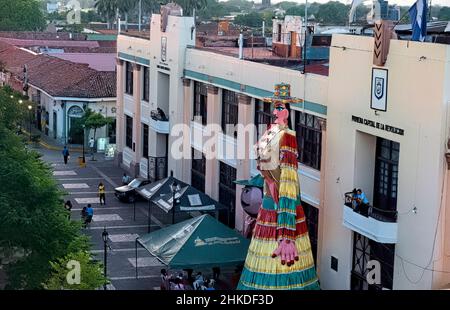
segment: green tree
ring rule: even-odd
[[[344,25],[348,21],[349,7],[340,2],[335,1],[331,1],[324,4],[320,5],[316,18],[321,22],[325,24],[339,24]]]
[[[124,15],[125,19],[125,30],[128,30],[128,18],[131,11],[135,8],[138,3],[139,0],[118,0],[117,5],[119,12]]]
[[[62,258],[50,263],[52,268],[52,274],[48,281],[44,285],[45,289],[56,290],[64,289],[69,290],[93,290],[99,288],[106,282],[102,270],[102,264],[91,259],[91,255],[86,251],[79,251],[77,252],[71,253]],[[74,265],[70,265],[71,261],[79,263],[80,271],[80,283],[70,283],[67,279],[68,273],[72,270]]]
[[[299,16],[304,16],[305,10],[305,5],[296,5],[298,6],[293,6],[288,8],[286,11],[286,15]],[[312,13],[308,11],[308,15],[310,15]]]
[[[261,14],[254,12],[250,13],[236,16],[234,23],[242,26],[253,27],[261,27],[263,19]]]
[[[442,7],[439,11],[438,16],[437,16],[439,20],[446,21],[450,21],[450,7]]]
[[[108,29],[112,29],[112,26],[114,22],[114,20],[117,14],[118,6],[117,0],[97,0],[95,3],[95,7],[97,10],[98,14],[104,18],[106,19]]]
[[[95,112],[90,109],[87,109],[85,114],[83,118],[84,122],[85,128],[89,130],[95,130],[93,136],[95,142],[97,128],[98,129],[101,128],[113,122],[113,118],[111,117],[106,117],[101,114],[102,113]],[[93,155],[93,160],[94,158],[94,153]]]
[[[45,19],[37,1],[33,0],[0,0],[0,31],[40,31],[44,29],[46,25]]]

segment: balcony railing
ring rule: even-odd
[[[158,133],[165,134],[169,134],[169,121],[162,110],[158,109],[159,110],[155,110],[151,111],[150,123],[149,124],[152,129]]]
[[[398,212],[394,210],[387,210],[378,208],[373,206],[369,204],[365,205],[361,205],[360,208],[359,213],[365,216],[373,218],[383,222],[392,222],[396,223],[397,219]],[[354,210],[354,206],[352,198],[352,192],[349,192],[345,193],[345,205],[350,208]]]
[[[353,203],[355,203],[352,199],[352,193],[345,193],[345,203],[343,207],[343,225],[348,228],[365,236],[377,242],[382,243],[392,244],[397,242],[397,233],[398,225],[396,221],[397,217],[397,211],[385,210],[368,205],[360,205],[359,210],[356,210]]]

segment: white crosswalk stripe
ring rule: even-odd
[[[136,238],[140,237],[139,236],[138,234],[115,234],[113,235],[109,235],[109,239],[113,242],[115,243],[118,242],[135,242]]]
[[[66,189],[76,189],[89,188],[89,185],[85,183],[65,183],[61,185]]]
[[[71,170],[69,171],[53,171],[53,176],[74,176],[78,174],[75,171]]]
[[[95,222],[99,222],[112,221],[122,221],[123,219],[117,214],[104,214],[100,215],[94,215],[92,219],[94,223]]]
[[[94,197],[92,198],[75,198],[75,201],[79,204],[99,204],[100,202],[98,197]]]

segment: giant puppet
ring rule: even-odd
[[[264,100],[271,102],[275,108],[273,112],[276,119],[255,146],[258,168],[264,179],[263,199],[258,213],[254,230],[245,263],[237,289],[245,290],[250,289],[281,289],[285,290],[296,289],[312,290],[319,288],[304,212],[301,204],[298,174],[296,132],[288,128],[289,110],[289,103],[301,102],[301,100],[290,97],[290,84],[277,84],[275,88],[274,96]]]

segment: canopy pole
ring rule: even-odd
[[[138,278],[138,242],[136,237],[135,244],[135,276],[137,280]]]
[[[150,197],[148,200],[148,233],[152,232],[151,231],[151,206]]]

